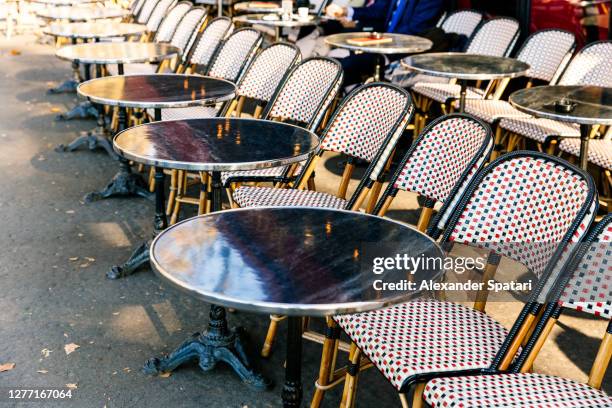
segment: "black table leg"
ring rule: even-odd
[[[580,126],[580,138],[581,142],[580,146],[579,161],[580,166],[583,170],[587,171],[588,165],[588,158],[589,140],[591,132],[591,126],[582,124]]]
[[[465,111],[465,105],[467,90],[467,81],[462,79],[460,81],[459,79],[460,85],[460,89],[459,108],[459,112],[462,113]]]
[[[243,382],[254,389],[265,389],[271,384],[262,375],[254,371],[250,364],[243,345],[243,341],[240,335],[240,330],[236,329],[230,330],[227,323],[226,312],[224,308],[216,305],[211,305],[210,310],[208,327],[205,333],[196,333],[182,344],[174,351],[168,355],[161,358],[151,358],[144,365],[143,372],[147,374],[157,374],[174,370],[182,364],[195,359],[199,361],[199,367],[204,371],[212,370],[218,362],[224,362],[230,365]],[[220,172],[212,172],[212,211],[221,211],[221,191],[222,187]],[[164,209],[163,205],[158,209],[163,213]]]
[[[57,146],[55,150],[59,152],[68,152],[76,150],[81,146],[86,145],[92,151],[98,148],[102,148],[114,159],[118,159],[118,155],[114,151],[110,140],[105,129],[106,122],[105,124],[104,106],[97,104],[93,105],[98,112],[97,117],[97,124],[96,129],[85,133],[75,139],[67,145],[61,144]]]
[[[153,196],[149,191],[145,182],[139,174],[133,173],[128,160],[119,155],[119,163],[120,167],[119,171],[107,185],[103,190],[86,194],[84,198],[85,202],[91,202],[96,200],[119,196],[127,197],[132,196],[138,196],[152,200]],[[127,125],[126,110],[122,106],[119,110],[119,131],[124,130]]]
[[[143,243],[135,250],[127,261],[121,265],[112,266],[110,270],[106,273],[107,278],[112,279],[117,279],[130,275],[149,262],[149,251],[151,242],[150,240]],[[155,168],[155,205],[154,228],[154,237],[160,232],[167,228],[167,218],[165,212],[165,176],[162,168]]]
[[[302,321],[301,317],[290,316],[288,319],[288,328],[287,349],[285,375],[285,381],[282,392],[283,408],[292,408],[301,406],[302,396],[301,368],[302,352]]]
[[[73,71],[73,78],[64,82],[58,86],[54,88],[48,89],[47,93],[50,94],[68,93],[72,93],[76,92],[76,89],[81,80],[79,69],[79,63],[75,61],[71,62],[71,67]],[[70,41],[73,45],[76,44],[76,38],[74,38]]]
[[[57,115],[55,119],[58,120],[69,120],[77,118],[85,119],[90,117],[97,118],[100,112],[95,108],[91,102],[87,101],[77,104],[75,107],[64,113]],[[90,68],[91,68],[90,64],[84,64],[85,81],[90,80],[91,78]],[[75,86],[75,90],[78,85],[78,81]]]

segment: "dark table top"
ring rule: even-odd
[[[40,17],[48,19],[76,21],[84,21],[111,18],[120,18],[128,15],[129,11],[119,8],[105,8],[96,6],[80,5],[68,6],[54,7],[37,10],[36,14]]]
[[[197,171],[216,171],[251,170],[279,166],[298,162],[306,159],[318,146],[319,140],[316,135],[300,127],[279,122],[250,119],[224,118],[197,119],[155,122],[127,129],[117,135],[114,140],[114,148],[120,154],[129,159],[154,166]]]
[[[197,75],[167,74],[139,74],[135,75],[109,76],[93,79],[80,84],[77,89],[78,93],[95,103],[113,106],[148,108],[170,108],[196,106],[212,104],[234,98],[235,85],[229,81]]]
[[[586,124],[612,125],[612,88],[607,88],[592,86],[539,86],[517,91],[510,95],[509,102],[519,110],[535,116],[545,118],[568,122]],[[555,103],[565,98],[574,108],[569,112],[558,112]]]
[[[488,80],[502,78],[512,78],[525,75],[531,66],[525,63],[512,58],[487,56],[482,55],[452,52],[447,53],[433,53],[411,56],[403,59],[401,63],[405,67],[412,70],[423,73],[436,76],[469,80]]]
[[[108,43],[89,43],[66,46],[59,49],[56,53],[57,57],[65,60],[88,64],[121,64],[134,63],[157,62],[166,59],[172,58],[180,54],[180,48],[164,43],[119,42],[110,42]]]
[[[419,288],[422,281],[438,281],[444,273],[438,269],[418,269],[411,275],[405,270],[393,270],[380,274],[373,273],[373,257],[394,257],[398,254],[406,254],[411,257],[443,258],[443,252],[433,240],[409,226],[387,219],[356,212],[328,209],[276,207],[232,210],[192,218],[169,228],[156,237],[151,247],[151,265],[162,277],[176,286],[208,302],[245,311],[294,315],[320,316],[372,310],[416,298],[424,293]],[[399,282],[409,279],[415,283],[416,289],[394,290],[374,290],[374,281]]]
[[[44,28],[43,32],[48,35],[59,37],[76,38],[91,39],[100,38],[119,37],[142,34],[147,30],[146,25],[128,23],[106,22],[101,22],[74,23],[53,23]]]
[[[364,32],[353,32],[351,33],[342,33],[330,35],[325,38],[325,42],[330,46],[352,50],[362,51],[367,53],[386,54],[407,54],[424,52],[430,49],[433,44],[430,40],[422,37],[410,35],[390,33],[380,33],[385,37],[390,37],[394,41],[385,43],[369,45],[355,45],[346,41],[357,38],[369,37],[370,33]]]

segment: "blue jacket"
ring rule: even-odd
[[[443,5],[443,0],[403,0],[405,3],[403,13],[392,32],[406,34],[416,35],[434,26],[437,19],[441,13]],[[386,32],[392,19],[393,12],[397,4],[397,0],[375,0],[374,4],[368,7],[360,7],[354,9],[353,20],[358,21],[360,26],[364,29],[371,28],[375,31]]]

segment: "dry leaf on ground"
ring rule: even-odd
[[[15,365],[15,363],[3,363],[5,364],[0,364],[0,372],[10,371],[10,370],[14,369]]]
[[[50,357],[49,356],[52,351],[53,350],[50,350],[46,348],[41,350],[41,354],[46,358],[46,357]]]
[[[79,345],[74,343],[70,343],[65,345],[64,348],[66,355],[68,355],[70,354],[80,347]]]
[[[163,372],[159,374],[158,377],[165,378],[167,378],[171,376],[171,372]]]
[[[66,387],[70,389],[77,389],[78,387],[76,383],[68,383],[64,385],[66,386]]]
[[[37,370],[37,373],[46,374],[48,373],[48,370]]]

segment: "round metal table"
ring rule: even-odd
[[[369,37],[373,33],[355,32],[349,33],[341,33],[328,36],[325,39],[325,43],[333,47],[346,49],[352,51],[356,51],[374,54],[377,56],[377,61],[374,76],[375,81],[381,80],[381,72],[384,65],[384,59],[383,55],[402,54],[414,54],[424,52],[430,49],[433,45],[432,41],[422,37],[410,35],[390,33],[376,33],[386,38],[392,38],[391,42],[382,43],[367,45],[360,45],[352,44],[350,41],[355,39]]]
[[[254,24],[269,26],[275,28],[275,40],[278,41],[281,37],[281,28],[295,28],[318,25],[320,21],[319,17],[310,14],[307,19],[302,19],[296,16],[286,20],[282,19],[280,15],[272,13],[261,13],[259,14],[248,14],[237,16],[232,19],[236,22],[253,25]]]
[[[531,88],[519,90],[510,95],[509,102],[517,109],[533,116],[567,122],[580,124],[580,135],[581,142],[579,159],[581,168],[586,170],[588,163],[588,148],[589,138],[593,125],[612,125],[612,88],[607,88],[592,86],[539,86]],[[565,102],[570,105],[567,112],[559,111],[556,105],[557,102]]]
[[[36,11],[37,16],[49,20],[66,20],[72,22],[80,22],[101,19],[118,18],[122,18],[129,15],[129,11],[121,8],[105,8],[96,6],[78,5],[80,6],[58,7],[47,8]]]
[[[161,120],[161,108],[176,108],[214,104],[232,99],[235,94],[235,85],[229,81],[196,75],[168,74],[145,74],[141,75],[123,75],[98,78],[80,84],[76,90],[79,94],[98,106],[106,105],[119,107],[119,130],[126,129],[126,108],[153,109],[155,121]],[[120,195],[125,196],[139,195],[147,198],[150,196],[139,175],[132,173],[128,161],[120,157],[120,170],[102,191],[88,194],[84,199],[88,201]]]
[[[169,44],[161,43],[119,42],[117,43],[93,43],[65,46],[56,51],[56,57],[72,62],[73,78],[69,83],[64,83],[54,90],[50,90],[51,93],[66,92],[69,87],[74,89],[84,80],[80,77],[79,68],[80,64],[84,64],[85,80],[91,80],[89,66],[95,64],[99,78],[101,74],[100,65],[117,64],[119,76],[124,74],[124,64],[131,63],[154,63],[180,55],[180,49]],[[65,114],[59,115],[59,119],[67,120],[78,117],[87,117],[91,106],[87,103],[83,105],[79,105]]]
[[[88,22],[84,23],[53,23],[43,28],[43,33],[49,35],[56,37],[63,37],[73,39],[98,40],[102,38],[125,37],[143,34],[147,29],[145,25],[127,23],[105,22]]]
[[[151,263],[155,271],[166,281],[192,295],[211,303],[250,312],[289,315],[285,381],[282,393],[283,407],[299,407],[302,399],[301,371],[302,331],[301,316],[324,316],[373,310],[420,297],[420,282],[441,280],[444,272],[438,269],[419,269],[410,274],[414,287],[400,290],[375,290],[375,282],[395,283],[407,281],[407,270],[392,269],[379,276],[372,271],[374,257],[392,257],[405,255],[409,257],[444,258],[442,250],[431,238],[411,227],[388,219],[351,211],[316,208],[289,208],[278,207],[234,210],[192,218],[175,225],[158,235],[151,247]],[[156,373],[172,369],[188,359],[199,358],[200,367],[206,370],[218,360],[234,363],[223,358],[233,350],[236,336],[226,330],[225,313],[215,313],[211,307],[211,319],[207,332],[184,343],[166,358],[148,360],[145,370]],[[210,338],[226,338],[224,344],[213,351],[209,348]]]
[[[464,113],[467,84],[467,80],[492,80],[517,77],[525,75],[530,68],[528,64],[511,58],[452,52],[446,53],[432,53],[407,57],[400,62],[406,68],[422,73],[435,76],[458,79],[460,86],[459,111]]]
[[[234,4],[234,11],[244,13],[275,13],[279,14],[282,12],[281,1],[245,1],[238,3]]]

